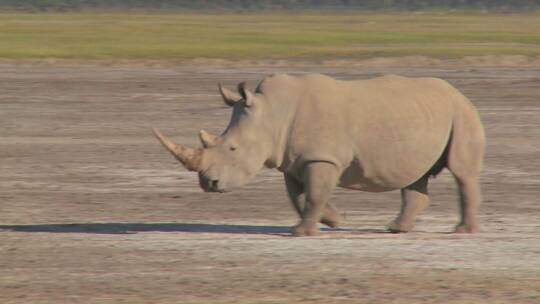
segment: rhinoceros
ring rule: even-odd
[[[402,209],[388,227],[391,232],[408,232],[414,228],[416,216],[429,205],[428,180],[446,168],[453,174],[457,183],[460,199],[460,220],[454,231],[461,233],[474,233],[480,229],[475,217],[481,198],[479,176],[482,167],[485,144],[484,130],[476,109],[468,99],[446,81],[436,78],[412,78],[390,75],[364,80],[341,81],[319,74],[296,76],[282,74],[264,78],[252,93],[242,82],[234,92],[219,85],[219,90],[226,104],[232,108],[232,116],[228,126],[219,137],[200,130],[201,148],[193,149],[176,144],[157,129],[153,132],[167,150],[189,170],[198,172],[200,186],[204,191],[223,192],[246,184],[265,166],[283,172],[287,191],[293,206],[300,217],[299,223],[291,229],[294,236],[307,236],[319,234],[318,222],[336,228],[341,215],[329,199],[335,186],[370,192],[380,192],[401,189]]]

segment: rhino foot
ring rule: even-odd
[[[331,228],[337,228],[339,224],[340,220],[339,216],[334,217],[326,216],[322,218],[320,222],[321,223]]]
[[[389,231],[393,233],[406,233],[411,231],[414,227],[414,223],[400,221],[399,219],[396,219],[389,223],[387,227],[388,231]]]
[[[302,224],[298,224],[291,229],[291,232],[293,236],[301,237],[302,236],[315,236],[320,234],[320,233],[319,229],[315,226],[316,227],[306,227],[308,226]]]
[[[479,225],[475,223],[473,224],[461,224],[457,225],[454,231],[456,233],[477,233],[480,231],[479,226]]]
[[[337,228],[339,223],[338,221],[334,221],[330,219],[323,218],[320,222],[321,223],[331,228]]]
[[[342,216],[339,212],[337,208],[330,202],[328,202],[323,213],[322,219],[319,222],[331,228],[337,228],[342,218]]]

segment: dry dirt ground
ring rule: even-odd
[[[540,303],[540,65],[498,66],[445,62],[434,65],[308,66],[225,66],[191,63],[134,64],[13,62],[0,62],[0,303],[436,303]],[[231,86],[248,79],[252,88],[262,76],[278,72],[298,73],[323,72],[341,79],[366,78],[388,73],[416,76],[436,76],[449,80],[476,104],[486,127],[488,139],[486,167],[482,178],[484,201],[480,214],[483,232],[474,236],[449,234],[458,217],[454,182],[447,172],[431,182],[432,206],[422,215],[415,232],[407,234],[387,234],[383,229],[399,209],[399,192],[374,194],[338,189],[332,198],[346,216],[342,229],[325,231],[320,237],[289,238],[288,227],[298,221],[287,200],[280,173],[265,169],[249,187],[227,194],[202,193],[198,188],[196,176],[183,170],[151,135],[150,128],[157,125],[181,143],[197,145],[196,132],[201,128],[218,133],[227,123],[231,110],[223,105],[216,89],[217,81]]]

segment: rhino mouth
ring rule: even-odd
[[[201,173],[199,173],[199,179],[200,187],[206,192],[214,192],[221,193],[228,192],[228,188],[227,190],[220,181],[216,179],[212,179],[208,177]]]
[[[208,192],[214,192],[223,193],[227,192],[227,189],[223,188],[220,187],[219,180],[211,180],[210,183],[210,187]]]

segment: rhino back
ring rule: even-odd
[[[414,182],[428,172],[440,157],[446,147],[451,131],[455,107],[464,97],[442,80],[423,78],[414,79],[396,76],[385,76],[369,80],[353,81],[339,81],[323,76],[307,76],[300,81],[302,94],[298,102],[287,145],[287,159],[298,168],[305,162],[316,161],[325,161],[333,163],[343,170],[340,185],[347,188],[369,191],[385,191],[401,188]]]

